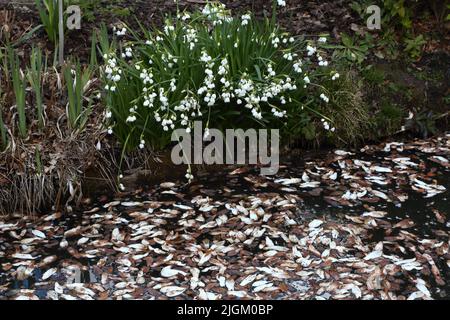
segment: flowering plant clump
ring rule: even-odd
[[[314,122],[324,130],[335,131],[332,119],[326,116],[328,105],[332,103],[332,89],[340,74],[331,68],[326,52],[320,48],[328,40],[324,37],[310,40],[291,36],[279,28],[273,20],[257,21],[249,13],[236,18],[220,3],[208,3],[200,13],[179,12],[175,18],[167,18],[162,29],[142,30],[143,35],[138,35],[131,30],[116,29],[113,44],[102,39],[102,50],[105,63],[103,69],[105,84],[107,110],[106,114],[108,131],[115,134],[127,149],[144,148],[147,142],[154,148],[164,148],[170,141],[171,131],[182,127],[189,133],[194,121],[202,120],[206,128],[244,128],[266,127],[283,129],[289,135],[295,134],[307,122]],[[278,1],[279,5],[284,5],[284,1]]]

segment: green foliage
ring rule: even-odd
[[[363,70],[362,75],[370,84],[375,85],[381,85],[385,80],[385,73],[381,70],[372,66],[368,66]]]
[[[326,63],[327,51],[320,48],[324,43],[291,37],[270,20],[258,21],[247,15],[233,19],[222,6],[208,6],[203,13],[181,13],[175,18],[167,18],[163,30],[142,28],[143,37],[132,31],[133,40],[126,42],[109,41],[104,27],[101,33],[100,44],[105,61],[104,75],[108,125],[125,148],[130,151],[147,142],[154,148],[164,148],[170,141],[172,129],[181,128],[189,131],[194,121],[201,120],[207,128],[258,128],[269,127],[282,129],[285,137],[298,134],[313,138],[314,130],[334,130],[334,125],[326,113],[334,104],[334,86],[337,81],[336,71],[319,63]],[[311,129],[312,123],[317,129]]]
[[[27,134],[26,109],[26,82],[21,69],[19,59],[17,55],[12,48],[9,48],[8,53],[8,57],[10,64],[11,75],[15,97],[16,106],[18,115],[18,125],[19,133],[22,138],[26,138]]]
[[[67,66],[64,69],[64,79],[66,83],[68,100],[67,110],[67,114],[69,129],[74,130],[79,130],[83,129],[88,119],[91,109],[90,104],[86,107],[84,107],[84,97],[85,87],[90,78],[91,72],[89,68],[82,70],[80,63],[77,61],[74,65],[74,70]]]
[[[56,45],[58,38],[58,25],[59,21],[58,8],[58,0],[34,0],[37,7],[41,21],[46,31],[48,37],[51,42]]]
[[[406,46],[403,50],[408,53],[411,58],[416,59],[420,57],[422,52],[423,47],[427,42],[422,34],[416,37],[408,38],[404,39]]]
[[[385,13],[385,20],[392,21],[398,21],[402,27],[407,28],[405,29],[410,29],[412,25],[411,16],[412,18],[413,8],[414,4],[417,3],[417,0],[383,0],[384,9]]]
[[[343,58],[352,63],[356,63],[360,65],[366,60],[369,50],[373,47],[370,34],[367,34],[365,39],[361,41],[356,36],[352,37],[344,33],[343,32],[341,40],[342,43],[338,45],[330,45],[326,47],[335,50],[334,56],[337,60]]]
[[[35,96],[35,102],[37,110],[37,116],[40,130],[41,128],[42,130],[45,124],[43,107],[42,96],[42,77],[43,73],[46,69],[46,62],[44,68],[42,65],[43,60],[42,53],[40,49],[33,48],[31,53],[30,60],[30,68],[27,69],[27,75],[28,81],[33,89]]]
[[[82,68],[78,60],[73,63],[74,70],[71,65],[65,66],[63,73],[67,88],[68,102],[66,113],[70,130],[81,130],[85,127],[92,110],[91,106],[92,100],[88,97],[85,96],[86,92],[87,91],[91,80],[98,67],[96,56],[96,47],[97,39],[94,33],[91,42],[91,51],[90,62],[86,67]],[[87,100],[87,107],[85,101],[85,100]]]
[[[372,118],[372,127],[371,134],[376,138],[385,137],[391,134],[398,132],[401,128],[404,116],[405,116],[404,112],[401,107],[400,107],[391,101],[390,97],[387,97],[380,102],[380,108]]]
[[[426,138],[430,135],[437,133],[436,121],[440,117],[433,112],[433,111],[424,109],[426,110],[416,110],[415,116],[408,120],[405,125],[406,128],[415,132]]]
[[[6,147],[8,142],[7,137],[6,129],[3,118],[3,97],[2,88],[0,84],[0,140],[1,144],[0,145],[0,150],[4,150]],[[0,56],[1,58],[1,54],[0,52]]]

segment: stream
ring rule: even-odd
[[[259,168],[241,167],[214,173],[199,173],[190,185],[183,181],[163,182],[119,195],[104,196],[71,213],[52,212],[38,217],[0,217],[0,299],[243,299],[450,299],[450,227],[448,193],[450,186],[449,164],[450,134],[434,138],[404,142],[392,142],[368,146],[356,151],[332,150],[322,155],[306,159],[296,155],[284,158],[277,176],[259,176]]]

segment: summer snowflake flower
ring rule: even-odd
[[[324,94],[322,93],[320,96],[321,99],[327,103],[329,102],[329,98]]]
[[[124,58],[126,57],[131,58],[132,56],[132,50],[133,52],[132,48],[128,47],[126,48],[125,49],[125,53],[122,53],[122,57]]]
[[[126,33],[126,28],[122,28],[121,30],[117,30],[116,26],[115,28],[114,26],[113,31],[116,32],[117,37],[118,36],[124,36]]]
[[[137,116],[131,115],[127,117],[126,122],[130,123],[135,122],[137,118],[135,117]]]
[[[188,169],[186,174],[185,176],[190,182],[194,177],[192,174],[190,169]]]
[[[135,122],[137,119],[137,117],[135,115],[136,110],[136,106],[133,107],[129,109],[130,115],[127,117],[126,122],[131,123]]]
[[[330,124],[331,123],[328,123],[325,119],[321,119],[322,124],[325,130],[333,132],[335,132],[336,128],[335,127],[331,127]]]
[[[175,29],[176,28],[172,25],[167,25],[165,26],[164,27],[164,33],[169,34],[169,33],[174,31]]]
[[[331,79],[334,81],[340,77],[339,73],[336,72],[332,77]]]
[[[274,37],[272,40],[272,44],[274,48],[278,48],[280,41],[281,40],[277,37]]]
[[[251,16],[248,14],[244,14],[246,15],[242,15],[241,20],[242,18],[242,25],[244,26],[249,24],[247,23],[251,20]]]
[[[208,138],[210,135],[210,133],[209,128],[205,128],[204,134],[203,137],[204,140]]]
[[[308,51],[307,55],[308,53],[308,56],[312,56],[317,50],[318,49],[309,45],[307,45],[306,50]]]
[[[190,13],[185,12],[181,18],[182,21],[185,21],[191,18],[192,17],[188,14]]]
[[[301,64],[302,66],[301,62],[297,62],[293,64],[293,68],[296,73],[301,73],[302,71]]]
[[[325,37],[320,37],[318,40],[319,43],[326,43],[327,42],[327,38]]]
[[[252,109],[252,114],[256,119],[261,120],[262,118],[262,113],[255,108]]]
[[[277,0],[278,5],[283,7],[286,6],[286,1],[284,0]]]
[[[276,76],[276,74],[274,70],[273,71],[273,67],[272,64],[269,64],[267,70],[267,71],[269,75],[269,76],[274,77]]]
[[[289,61],[292,61],[294,57],[298,56],[294,53],[289,52],[285,54],[284,53],[283,58]]]

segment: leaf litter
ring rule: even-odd
[[[36,300],[41,299],[271,299],[423,299],[449,298],[450,245],[447,197],[450,135],[431,139],[367,146],[358,151],[337,150],[324,157],[306,162],[302,165],[285,165],[276,176],[259,177],[256,168],[235,169],[213,176],[201,176],[189,186],[179,182],[165,182],[147,190],[124,195],[71,214],[51,213],[35,219],[28,217],[0,218],[0,299]]]

